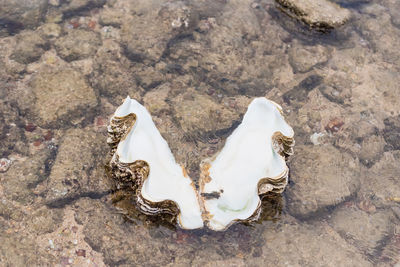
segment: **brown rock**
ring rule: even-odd
[[[334,133],[338,132],[344,124],[344,123],[343,119],[342,119],[335,117],[336,118],[332,118],[325,127],[325,129],[327,132]]]
[[[58,55],[66,61],[70,61],[82,59],[92,56],[96,53],[97,49],[101,44],[101,40],[98,34],[91,31],[78,29],[69,31],[67,35],[60,37],[55,43],[55,45]]]
[[[92,112],[94,107],[96,107],[98,102],[94,91],[87,83],[84,77],[77,71],[70,69],[66,69],[53,72],[38,72],[33,78],[30,83],[32,93],[36,100],[33,104],[28,102],[27,105],[32,105],[29,109],[35,114],[34,118],[40,126],[50,126],[71,124],[71,120],[75,119],[82,116],[87,116]],[[21,106],[22,110],[27,106]]]
[[[361,145],[361,149],[359,153],[359,157],[361,162],[368,167],[372,166],[382,155],[384,153],[385,143],[386,145],[384,138],[381,136],[372,135],[367,137],[362,141]]]
[[[26,158],[22,158],[14,161],[8,171],[4,173],[0,173],[0,178],[2,181],[2,185],[7,193],[5,197],[23,204],[27,204],[31,202],[35,199],[35,195],[32,190],[35,186],[47,178],[47,170],[51,165],[51,158],[55,151],[43,150],[33,156]]]
[[[52,205],[56,206],[63,203],[63,200],[85,193],[92,192],[101,194],[108,190],[107,181],[104,176],[103,162],[105,155],[107,155],[108,148],[105,144],[105,137],[95,132],[88,128],[84,129],[72,129],[67,131],[64,135],[63,141],[60,145],[56,159],[47,181],[47,189],[46,198]]]
[[[31,63],[39,59],[48,47],[48,45],[46,41],[40,37],[38,33],[31,31],[21,32],[17,37],[17,44],[10,58],[20,63],[25,64]]]
[[[289,61],[294,71],[302,73],[310,71],[314,67],[321,65],[327,62],[329,58],[329,49],[320,45],[312,46],[309,47],[307,46],[302,47],[295,43],[289,51]]]
[[[121,12],[121,11],[110,8],[103,8],[100,14],[100,16],[99,21],[101,25],[106,26],[120,27],[124,20],[124,13]]]
[[[380,207],[385,206],[392,206],[399,201],[400,197],[400,185],[399,181],[400,175],[400,150],[385,152],[380,159],[370,168],[368,170],[363,177],[364,177],[362,184],[362,191],[373,195],[373,202],[376,206]]]
[[[40,235],[53,232],[60,226],[63,221],[64,210],[60,209],[50,209],[44,206],[36,210],[32,214],[31,213],[27,222],[27,226],[30,232],[34,233],[36,235]]]
[[[42,20],[45,13],[47,9],[47,0],[1,0],[0,3],[1,8],[0,11],[0,17],[5,23],[0,28],[4,26],[8,26],[20,28],[25,27],[32,28],[37,26]]]
[[[132,97],[136,98],[137,95],[140,95],[140,91],[136,83],[136,81],[130,70],[130,66],[125,61],[121,62],[116,60],[104,57],[100,57],[95,59],[94,66],[94,70],[91,75],[90,79],[92,86],[100,91],[101,95],[107,96],[111,96],[114,100],[117,96],[125,98],[128,94]]]
[[[167,83],[159,86],[146,94],[143,99],[145,105],[149,112],[154,115],[164,110],[166,110],[170,107],[166,101],[168,94],[170,90],[170,84]]]
[[[208,96],[196,94],[188,93],[183,96],[176,97],[174,104],[175,114],[182,128],[186,132],[199,132],[204,133],[212,131],[222,130],[231,127],[234,121],[239,119],[239,114],[235,113],[222,105],[219,105]]]
[[[106,2],[106,0],[71,0],[67,2],[61,7],[62,11],[68,15],[73,14],[73,12],[77,12],[86,10],[97,7],[102,7]]]
[[[135,8],[136,14],[130,19],[126,19],[122,26],[121,37],[126,46],[127,57],[134,61],[141,61],[146,59],[155,60],[159,58],[167,47],[168,41],[175,36],[189,28],[192,25],[190,9],[182,2],[171,2],[161,5],[156,1],[141,0],[135,2]]]
[[[271,259],[274,266],[294,266],[298,265],[305,266],[364,266],[373,266],[357,249],[350,245],[333,231],[330,227],[318,224],[317,225],[299,224],[294,222],[285,224],[280,227],[265,231],[264,235],[265,241],[265,246],[263,249],[263,256],[265,262]],[[291,253],[280,253],[283,250]]]
[[[350,243],[361,249],[371,255],[375,255],[376,249],[379,248],[386,237],[393,235],[393,214],[389,211],[379,210],[375,213],[371,214],[360,210],[354,207],[347,207],[343,206],[342,208],[336,209],[331,218],[330,223],[337,232]]]
[[[350,14],[349,10],[342,8],[338,5],[327,0],[276,0],[281,6],[283,11],[284,11],[289,15],[313,27],[322,28],[335,28],[339,26],[344,24],[350,18]]]
[[[292,215],[303,218],[307,218],[311,214],[325,210],[329,207],[334,206],[344,201],[356,192],[360,185],[359,175],[360,169],[358,162],[345,152],[341,152],[335,148],[327,145],[328,146],[296,146],[295,150],[295,154],[289,164],[290,172],[290,178],[294,183],[287,189],[289,211]]]

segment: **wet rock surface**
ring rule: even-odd
[[[390,117],[385,119],[384,121],[385,127],[383,130],[383,134],[384,138],[388,145],[388,149],[400,150],[400,141],[399,143],[400,138],[400,116],[396,116],[398,117]]]
[[[292,182],[287,191],[289,212],[293,215],[302,218],[312,218],[312,214],[317,212],[326,211],[331,207],[336,205],[351,197],[358,190],[361,183],[357,174],[361,171],[357,161],[353,159],[350,155],[342,152],[333,147],[327,146],[296,146],[296,155],[290,163],[289,167],[291,171],[290,177]]]
[[[330,222],[335,230],[344,238],[353,244],[365,251],[369,255],[373,256],[379,248],[383,246],[386,241],[387,237],[392,236],[394,231],[393,224],[393,215],[391,211],[379,210],[375,212],[369,213],[354,207],[343,206],[335,211],[332,215]]]
[[[29,83],[30,89],[33,96],[34,102],[32,101],[32,97],[24,100],[20,107],[22,109],[28,108],[30,112],[34,114],[34,119],[38,124],[48,126],[53,125],[71,124],[73,120],[83,116],[83,119],[93,113],[93,108],[97,107],[97,98],[95,92],[88,84],[84,76],[72,69],[66,69],[55,71],[44,71],[36,74]]]
[[[23,64],[27,64],[38,60],[48,47],[48,45],[45,40],[44,40],[38,35],[34,32],[27,31],[29,32],[24,32],[19,34],[17,38],[17,45],[12,55],[11,54],[11,59]]]
[[[327,62],[329,58],[329,53],[328,49],[322,46],[314,46],[307,48],[302,48],[295,46],[289,51],[289,61],[292,67],[295,72],[300,72],[302,73],[310,71],[314,67],[316,67],[323,64]]]
[[[265,232],[266,247],[265,251],[273,254],[273,264],[280,266],[300,264],[303,265],[314,265],[316,260],[323,265],[329,265],[333,263],[346,266],[372,266],[365,257],[358,252],[355,248],[351,246],[344,240],[338,236],[333,229],[323,223],[319,225],[310,225],[301,229],[297,223],[281,225],[274,230]],[[292,252],[284,256],[277,252],[282,249],[287,249]],[[352,256],[342,259],[344,254]],[[307,241],[307,245],[303,244]]]
[[[236,114],[230,109],[223,107],[221,110],[221,106],[216,103],[208,96],[197,95],[193,98],[191,93],[183,94],[182,98],[178,97],[176,98],[175,111],[176,117],[180,125],[185,132],[195,132],[206,133],[215,130],[213,131],[223,130],[231,127],[234,121],[238,119],[238,114]],[[182,103],[184,105],[178,105],[178,103]]]
[[[29,28],[33,28],[39,25],[39,23],[43,20],[47,7],[47,0],[2,0],[0,3],[1,8],[0,12],[1,24],[0,29],[2,33],[4,29],[9,32],[13,32],[15,28],[16,29],[20,29],[25,27]]]
[[[91,129],[71,129],[66,132],[59,146],[57,155],[46,183],[46,199],[49,205],[55,206],[64,205],[66,200],[75,198],[81,195],[89,194],[100,195],[108,191],[106,180],[104,176],[104,165],[102,156],[107,154],[107,148],[101,145],[105,140],[104,136],[95,132]],[[81,147],[79,151],[74,148]],[[94,166],[92,162],[97,162]]]
[[[302,1],[298,0],[276,0],[281,5],[282,9],[290,15],[304,22],[312,27],[316,27],[321,29],[325,29],[334,28],[338,26],[342,25],[348,20],[350,16],[350,12],[347,10],[342,8],[338,5],[326,0],[319,1],[309,0]]]
[[[168,2],[161,4],[156,1],[138,1],[133,9],[134,15],[129,19],[125,20],[122,26],[123,40],[126,46],[126,52],[128,57],[134,61],[142,61],[147,59],[156,60],[161,57],[169,41],[183,32],[193,25],[190,8],[180,1],[172,2]],[[144,31],[147,34],[143,35]]]
[[[90,31],[82,30],[76,29],[78,30],[72,30],[67,33],[67,35],[60,37],[55,43],[55,47],[59,56],[65,60],[68,61],[83,59],[94,55],[97,50],[97,47],[101,45],[101,41],[99,36],[95,33]]]
[[[398,2],[393,0],[319,1],[270,0],[194,1],[53,0],[0,1],[0,243],[0,265],[11,266],[263,266],[395,266],[400,263],[400,182],[399,66],[400,19]],[[295,130],[295,155],[289,160],[290,184],[283,196],[277,199],[264,199],[261,220],[250,225],[236,224],[226,232],[182,231],[166,218],[147,216],[139,213],[133,205],[132,196],[110,184],[104,164],[110,159],[105,141],[107,120],[127,94],[136,99],[148,108],[157,127],[170,146],[177,161],[182,163],[197,183],[199,173],[199,160],[216,155],[241,118],[253,97],[265,96],[281,105],[288,122]]]
[[[390,206],[396,203],[399,203],[399,199],[398,197],[400,188],[398,183],[399,179],[399,174],[400,168],[398,163],[400,158],[400,150],[385,152],[379,161],[374,164],[369,170],[366,174],[361,191],[365,193],[364,194],[373,196],[374,201],[377,206]]]
[[[51,162],[50,159],[52,151],[47,149],[30,158],[26,157],[14,161],[11,168],[6,172],[0,175],[2,176],[2,185],[7,193],[6,198],[24,204],[32,203],[36,196],[33,190],[39,183],[46,179]]]

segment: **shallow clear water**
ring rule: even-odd
[[[400,49],[400,2],[393,0],[334,1],[350,11],[351,17],[344,25],[332,30],[313,28],[287,15],[273,0],[253,1],[210,1],[36,0],[26,3],[16,0],[1,3],[0,18],[0,241],[0,265],[5,266],[167,266],[396,266],[400,264]],[[110,159],[106,127],[109,118],[128,94],[145,105],[161,133],[171,147],[177,162],[182,163],[194,180],[199,181],[199,161],[216,154],[239,123],[253,97],[264,96],[282,105],[287,121],[295,130],[295,154],[289,158],[290,182],[282,196],[264,197],[261,218],[256,222],[235,224],[223,233],[206,230],[185,231],[176,227],[171,216],[146,216],[136,210],[133,197],[128,191],[115,189],[106,166]]]

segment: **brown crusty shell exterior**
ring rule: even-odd
[[[118,144],[123,140],[124,140],[136,122],[136,116],[133,112],[123,117],[114,117],[112,118],[108,127],[108,135],[107,142],[111,149],[112,157],[109,166],[111,171],[111,175],[116,185],[117,189],[123,189],[132,191],[135,196],[135,205],[145,214],[150,215],[154,215],[166,213],[174,216],[178,224],[183,228],[181,224],[178,216],[180,212],[178,204],[171,200],[167,200],[159,202],[152,202],[144,198],[141,193],[142,187],[150,172],[150,167],[146,161],[138,160],[131,163],[124,163],[120,161],[116,152]],[[192,185],[195,191],[196,191],[194,185]],[[185,173],[184,168],[183,171]]]

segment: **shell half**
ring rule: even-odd
[[[284,119],[281,113],[281,107],[277,104],[264,98],[256,98],[250,104],[242,122],[227,139],[224,147],[213,160],[207,160],[203,163],[208,167],[201,170],[208,172],[202,175],[200,183],[201,187],[202,202],[208,218],[208,228],[215,230],[224,230],[236,221],[257,219],[261,203],[260,196],[269,192],[281,193],[287,185],[288,177],[288,168],[284,157],[292,153],[293,139],[294,132]]]
[[[113,125],[113,121],[127,119],[134,114],[135,120],[130,127],[125,127],[125,132],[119,134],[120,140],[117,146],[111,162],[112,168],[117,170],[115,178],[119,181],[126,182],[136,191],[137,203],[140,209],[147,214],[154,214],[166,212],[172,214],[176,213],[179,225],[185,229],[194,229],[203,227],[202,213],[200,209],[197,192],[191,179],[187,177],[182,167],[177,164],[171,151],[167,143],[158,131],[147,110],[139,103],[135,100],[128,97],[115,113],[109,125]],[[109,144],[112,146],[117,138],[113,138],[115,130],[109,128]]]

